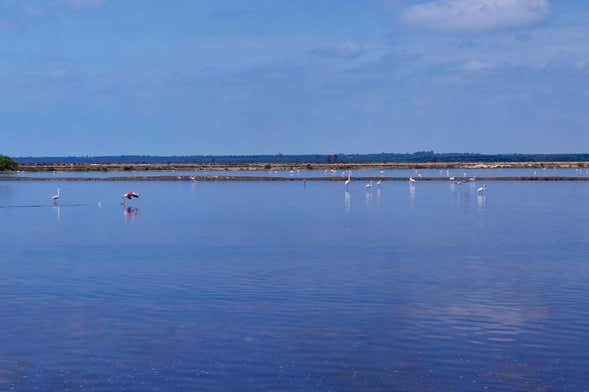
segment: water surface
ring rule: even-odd
[[[114,183],[0,182],[0,217],[2,224],[0,270],[0,390],[88,391],[251,390],[302,391],[577,391],[587,389],[589,359],[585,342],[589,340],[589,185],[570,182],[493,182],[485,195],[478,195],[474,184],[422,183],[387,183],[366,192],[361,181],[353,181],[347,193],[341,183],[202,183],[118,182]],[[119,196],[130,189],[141,193],[142,198],[121,207]],[[59,206],[53,206],[48,199],[59,185],[63,191]]]

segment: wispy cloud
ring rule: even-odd
[[[472,72],[482,71],[489,70],[494,68],[494,65],[490,63],[478,60],[469,60],[464,63],[463,68],[464,70]]]
[[[310,52],[313,55],[321,57],[338,58],[349,59],[356,58],[363,54],[364,50],[363,46],[352,41],[345,41],[340,43],[332,45],[325,46],[312,49]]]
[[[76,9],[93,8],[99,8],[103,6],[105,4],[106,0],[64,0],[64,3],[68,6]]]
[[[454,32],[482,31],[517,27],[536,23],[546,18],[549,12],[549,0],[436,0],[425,3],[414,5],[406,9],[402,16],[403,21],[407,24],[432,30]]]

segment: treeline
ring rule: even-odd
[[[14,158],[18,163],[23,164],[139,164],[192,163],[203,164],[212,164],[216,163],[229,164],[258,163],[383,163],[405,162],[412,163],[437,162],[537,162],[541,161],[560,162],[589,162],[589,154],[487,154],[465,153],[436,153],[432,151],[422,151],[413,153],[347,154],[321,154],[299,155],[238,155],[216,156],[141,156],[137,155],[82,157],[77,156],[63,157],[26,157]]]

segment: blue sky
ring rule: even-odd
[[[0,0],[0,90],[0,152],[12,155],[199,154],[378,152],[409,152],[426,149],[447,152],[587,152],[589,145],[589,7],[588,1],[520,0],[257,0],[183,0],[168,1],[131,0]]]

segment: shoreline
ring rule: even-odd
[[[257,176],[171,176],[129,176],[107,177],[20,177],[0,176],[0,181],[82,181],[93,182],[116,181],[187,181],[194,182],[203,181],[208,182],[217,181],[221,182],[276,181],[286,182],[299,181],[344,181],[348,178],[343,176],[321,177],[279,177]],[[545,176],[512,176],[510,177],[476,177],[476,181],[542,181],[546,182],[563,181],[589,181],[589,177]],[[387,181],[408,182],[410,177],[392,177],[364,176],[362,177],[353,177],[351,181]],[[419,177],[415,182],[425,182],[438,181],[453,182],[447,177]],[[473,182],[465,178],[460,177],[456,177],[456,181]]]
[[[371,163],[269,163],[229,164],[216,163],[204,164],[200,163],[188,164],[184,163],[146,164],[21,164],[18,170],[28,172],[54,172],[58,171],[71,172],[126,172],[149,171],[261,171],[318,170],[355,170],[434,169],[442,170],[447,169],[515,169],[528,168],[532,169],[589,168],[589,162],[431,162],[415,163],[409,162]]]

